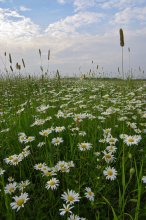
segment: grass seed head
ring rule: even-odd
[[[120,46],[123,47],[124,47],[124,34],[122,29],[119,30],[120,34]]]

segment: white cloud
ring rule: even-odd
[[[128,23],[138,20],[136,21],[142,22],[146,22],[146,7],[141,8],[135,7],[132,8],[130,7],[127,8],[121,11],[116,13],[112,22],[114,24],[130,24]]]
[[[0,8],[0,39],[13,39],[17,40],[19,38],[29,38],[39,33],[39,27],[30,20],[32,19],[23,16],[18,13],[17,11],[8,9],[4,9]]]
[[[104,8],[116,8],[121,9],[129,7],[135,7],[136,5],[140,5],[146,2],[144,1],[146,0],[138,0],[140,1],[134,0],[117,0],[119,1],[115,0],[110,0],[106,1],[100,4],[101,7]]]
[[[98,4],[102,2],[103,1],[98,0],[100,1],[96,0],[56,0],[59,2],[57,3],[63,4],[68,3],[72,3],[75,9],[75,12],[82,11],[87,10],[85,9],[91,8],[98,5]]]
[[[75,11],[78,11],[89,8],[90,7],[92,7],[96,5],[96,0],[74,0],[73,2],[75,9]]]
[[[22,5],[22,6],[19,7],[19,10],[23,12],[27,11],[31,11],[31,9],[27,7]]]
[[[57,2],[61,4],[65,4],[66,2],[66,0],[57,0]]]
[[[46,30],[41,30],[31,19],[21,15],[21,13],[14,10],[6,9],[0,9],[0,43],[1,53],[5,54],[4,51],[11,52],[15,63],[21,61],[21,57],[23,57],[26,63],[27,71],[32,73],[34,72],[39,73],[39,66],[40,66],[38,49],[41,48],[42,52],[42,59],[44,67],[47,63],[47,53],[49,48],[51,52],[50,69],[52,72],[58,68],[62,73],[70,75],[74,73],[79,73],[79,66],[81,66],[81,70],[86,73],[91,67],[91,61],[94,60],[94,63],[104,67],[108,72],[113,71],[117,72],[117,68],[121,66],[121,49],[119,43],[119,33],[117,25],[106,27],[106,31],[98,34],[86,33],[82,34],[80,29],[84,27],[90,27],[97,24],[97,31],[98,29],[98,25],[102,25],[101,21],[106,15],[92,12],[81,11],[73,15],[57,21],[49,25]],[[133,68],[137,68],[139,65],[146,68],[145,60],[146,54],[146,48],[145,44],[146,34],[146,28],[138,27],[133,30],[124,29],[125,38],[124,57],[124,63],[125,71],[128,71],[128,55],[127,48],[131,47],[131,64]],[[130,11],[126,11],[126,15],[123,16],[128,16],[128,13],[132,13],[132,17],[128,17],[126,22],[133,18],[134,14],[140,21],[144,21],[145,17],[145,7],[137,9],[135,8],[129,8]],[[119,18],[115,17],[116,24],[118,25],[120,21]]]
[[[90,24],[96,23],[101,21],[101,20],[104,16],[104,15],[100,13],[88,12],[80,12],[73,15],[74,16],[69,16],[64,19],[61,19],[60,21],[50,24],[46,30],[46,33],[50,33],[52,35],[56,35],[56,36],[60,34],[73,34],[77,32],[80,27],[84,26],[88,26]]]

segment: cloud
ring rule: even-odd
[[[27,11],[31,11],[31,9],[27,7],[22,5],[22,6],[19,7],[19,10],[23,12]]]
[[[39,33],[39,27],[30,20],[32,19],[23,16],[16,11],[15,10],[5,9],[0,8],[0,39],[11,39],[18,40],[18,38],[29,38]]]
[[[57,2],[61,4],[65,4],[66,2],[66,0],[57,0]]]
[[[146,7],[132,7],[134,8],[129,7],[125,9],[116,13],[112,22],[110,23],[117,24],[129,24],[131,22],[139,21],[142,25],[143,22],[146,22]]]
[[[84,26],[88,26],[90,24],[96,23],[101,21],[104,17],[104,14],[100,13],[88,12],[80,12],[73,15],[74,16],[69,16],[64,19],[60,19],[62,20],[56,22],[49,25],[45,32],[55,36],[58,36],[64,34],[74,34],[78,31],[80,27]]]
[[[145,3],[145,0],[138,0],[140,1],[134,0],[117,0],[119,1],[115,0],[107,0],[109,1],[105,1],[99,5],[101,6],[101,7],[106,9],[110,8],[114,8],[123,9],[129,7],[134,7],[139,5],[143,5],[141,4]]]
[[[77,12],[86,10],[90,8],[92,8],[96,6],[102,2],[103,1],[98,0],[100,1],[96,0],[56,0],[59,2],[57,3],[63,4],[68,3],[72,3],[74,7],[75,10],[73,11]]]
[[[42,49],[42,58],[43,66],[47,67],[47,53],[49,49],[51,50],[50,69],[51,73],[57,69],[63,74],[70,75],[74,73],[79,73],[79,66],[81,67],[81,71],[85,73],[91,68],[92,68],[91,63],[92,60],[101,67],[103,66],[106,72],[111,72],[109,71],[117,72],[118,67],[121,65],[121,49],[119,43],[119,32],[117,27],[122,18],[118,18],[117,12],[113,20],[116,25],[110,26],[106,16],[102,13],[97,13],[89,11],[83,10],[76,12],[73,16],[68,16],[51,24],[49,24],[47,28],[43,30],[29,18],[24,16],[19,12],[15,10],[5,9],[0,9],[0,43],[1,53],[4,54],[4,51],[11,52],[13,57],[14,63],[21,62],[21,57],[23,57],[26,64],[27,72],[39,74],[40,73],[39,69],[40,63],[38,49]],[[124,55],[124,67],[126,72],[128,69],[128,53],[127,48],[131,47],[131,64],[133,68],[137,68],[139,65],[146,68],[145,62],[146,52],[145,40],[146,38],[146,28],[139,26],[132,29],[124,29],[125,40]],[[127,7],[129,9],[125,12],[126,9],[121,10],[120,14],[125,13],[126,19],[124,22],[129,22],[134,19],[134,13],[138,22],[145,21],[145,7],[141,8],[132,7],[134,8]],[[104,26],[102,22],[105,18],[107,23],[106,29],[99,32],[100,26]],[[92,28],[97,26],[97,32],[88,32],[88,28]],[[84,33],[81,31],[84,27]]]
[[[80,11],[88,8],[93,7],[96,5],[96,0],[74,0],[73,2],[74,8],[75,6],[75,11]]]

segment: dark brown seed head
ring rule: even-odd
[[[120,46],[123,47],[124,47],[124,37],[123,30],[121,29],[119,30],[120,34]]]

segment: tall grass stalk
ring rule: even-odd
[[[124,40],[124,34],[122,29],[119,30],[120,36],[120,45],[122,48],[122,70],[123,80],[125,78],[124,75],[124,67],[123,58],[123,54]]]

